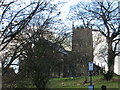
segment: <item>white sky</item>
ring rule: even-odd
[[[76,3],[72,1],[74,0],[71,0],[63,6],[63,9],[61,9],[61,15],[62,13],[61,17],[62,15],[62,19],[65,19],[68,13],[69,13],[69,9],[71,5],[75,4]],[[77,0],[77,1],[78,1],[79,0]]]
[[[63,2],[67,2],[60,8],[61,10],[61,19],[63,19],[64,20],[69,12],[69,9],[71,5],[74,5],[81,1],[82,0],[53,0],[53,3]]]

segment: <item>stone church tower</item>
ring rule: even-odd
[[[74,58],[76,65],[76,69],[77,71],[75,72],[80,72],[76,75],[82,75],[87,76],[88,74],[88,63],[89,61],[93,61],[93,45],[92,34],[92,30],[90,29],[78,28],[74,29],[76,28],[73,28],[72,44],[72,52],[74,56]]]

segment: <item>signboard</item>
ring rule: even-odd
[[[93,71],[93,63],[91,62],[89,62],[89,71]]]

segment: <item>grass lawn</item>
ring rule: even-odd
[[[88,83],[84,85],[83,83],[84,79],[84,77],[80,77],[72,78],[68,77],[70,78],[56,78],[50,79],[49,83],[48,84],[48,88],[88,88],[89,83],[90,85],[89,80],[89,76],[88,79]],[[93,76],[93,82],[94,88],[97,88],[101,90],[102,89],[100,89],[102,85],[106,85],[107,88],[119,88],[119,90],[120,90],[120,76],[114,76],[112,80],[110,81],[106,81],[104,80],[102,75],[98,76]]]

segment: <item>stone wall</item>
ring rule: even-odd
[[[76,64],[77,68],[77,70],[80,70],[76,72],[79,72],[79,74],[84,75],[88,75],[88,63],[89,61],[93,61],[93,45],[92,34],[92,30],[90,29],[75,29],[73,30],[72,43],[72,52],[74,56],[74,58],[76,62],[77,66]]]

